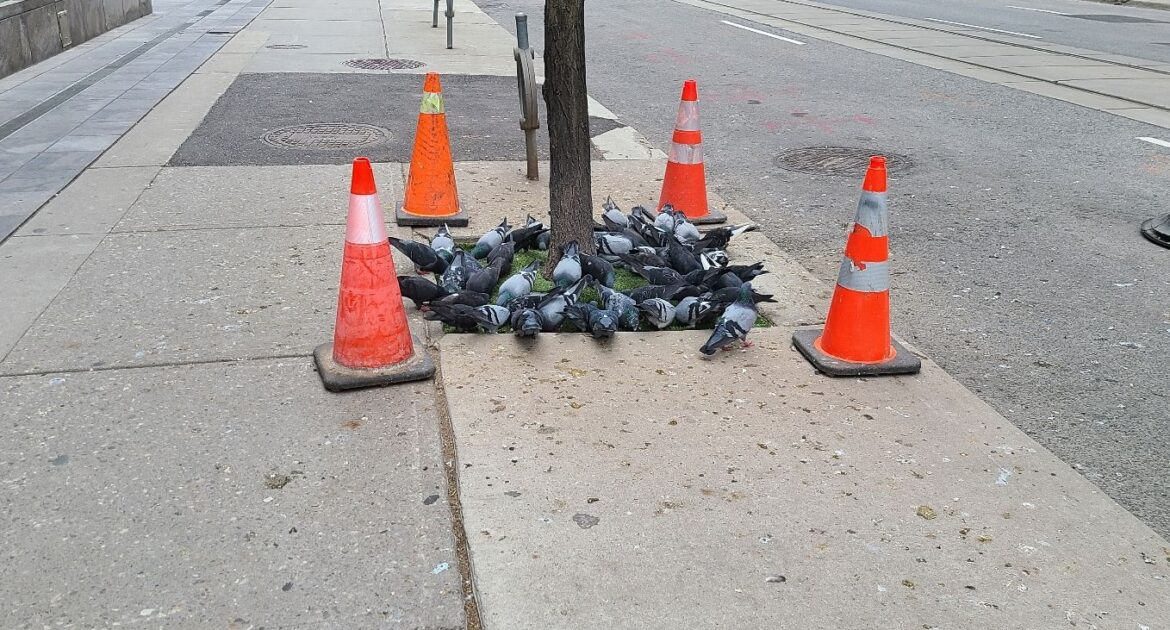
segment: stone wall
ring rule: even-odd
[[[152,12],[152,0],[0,0],[0,78],[94,37]]]

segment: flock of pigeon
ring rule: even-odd
[[[644,319],[657,330],[675,323],[691,328],[717,318],[712,335],[699,351],[709,356],[737,339],[747,348],[747,334],[757,320],[756,302],[775,301],[772,296],[754,291],[750,280],[764,273],[763,264],[731,265],[725,249],[734,237],[757,228],[753,225],[725,226],[704,233],[668,204],[658,214],[636,205],[627,216],[608,198],[594,233],[597,255],[581,253],[576,240],[567,244],[552,276],[557,288],[543,294],[532,291],[541,261],[537,260],[512,275],[513,259],[517,251],[549,249],[549,229],[530,215],[523,226],[513,229],[506,220],[480,237],[470,252],[457,246],[446,226],[442,226],[428,244],[391,237],[389,242],[411,260],[419,272],[432,272],[437,281],[411,275],[398,275],[401,292],[427,313],[424,318],[442,322],[462,332],[485,331],[494,333],[507,324],[520,338],[560,330],[564,322],[599,339],[610,338],[617,330],[638,331]],[[614,289],[616,264],[645,279],[649,283],[624,293]],[[580,298],[586,285],[593,288],[601,303],[586,302]],[[493,303],[490,297],[500,278],[506,276]]]

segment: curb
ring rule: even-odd
[[[1164,0],[1125,0],[1121,1],[1113,0],[1086,0],[1084,1],[1100,4],[1107,4],[1117,6],[1135,7],[1164,10],[1170,10],[1170,1]]]

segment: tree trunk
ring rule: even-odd
[[[584,0],[546,0],[544,17],[545,35],[545,81],[543,91],[546,100],[550,149],[550,252],[543,274],[548,277],[561,256],[562,245],[577,239],[583,252],[594,253],[591,189],[590,144],[584,42]]]

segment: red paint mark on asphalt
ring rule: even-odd
[[[868,124],[874,124],[875,120],[869,116],[858,114],[852,118],[857,122]]]
[[[623,37],[628,40],[647,40],[651,38],[651,34],[641,31],[632,31],[632,32],[623,33]]]
[[[672,48],[666,48],[658,51],[650,53],[646,56],[647,60],[656,63],[672,62],[681,65],[690,64],[692,60],[686,55]]]

